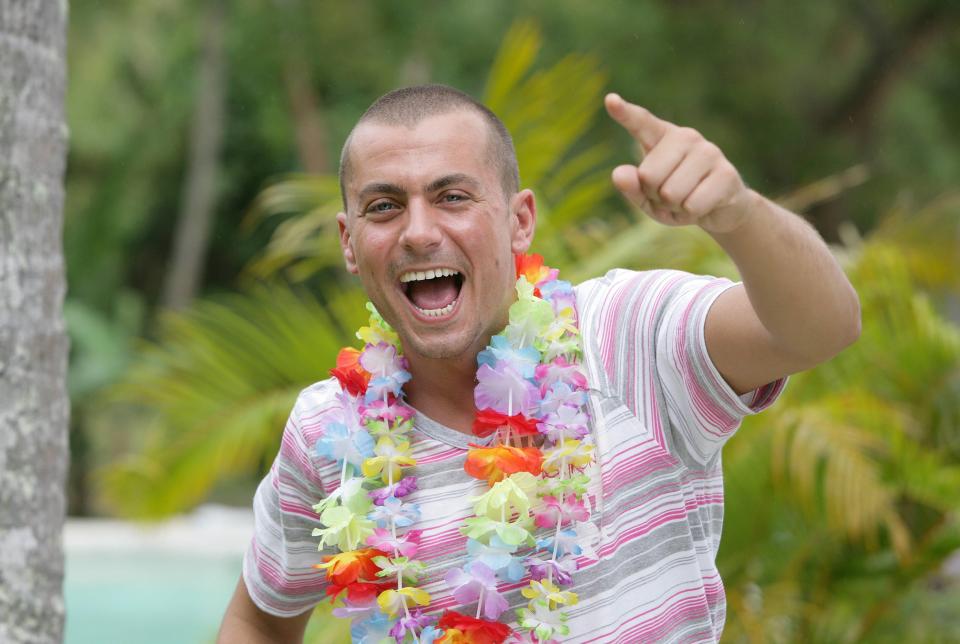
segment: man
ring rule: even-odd
[[[600,534],[595,556],[573,576],[580,603],[570,610],[570,641],[621,642],[719,640],[725,613],[722,585],[714,563],[722,518],[721,447],[744,417],[773,403],[787,376],[827,360],[855,340],[859,333],[859,299],[821,239],[805,222],[746,187],[722,152],[693,129],[678,127],[611,93],[605,100],[607,111],[646,151],[641,164],[616,167],[612,180],[625,197],[664,225],[699,225],[732,257],[744,278],[742,284],[670,271],[616,271],[578,286],[576,293],[598,468],[594,521]],[[414,437],[424,542],[433,544],[421,558],[434,568],[432,596],[443,599],[442,570],[464,564],[464,540],[457,532],[476,488],[461,470],[473,420],[478,354],[507,323],[507,310],[515,298],[514,256],[529,250],[536,222],[536,202],[530,190],[520,190],[513,145],[498,118],[467,96],[444,86],[400,89],[381,98],[365,113],[345,143],[340,170],[345,211],[337,215],[347,270],[358,275],[371,301],[399,334],[412,378],[403,388],[407,400],[418,412]],[[310,507],[333,488],[330,466],[314,454],[321,418],[336,406],[337,381],[326,381],[303,391],[291,415],[278,459],[256,496],[257,532],[221,631],[221,641],[299,641],[312,607],[324,595],[324,576],[310,567],[321,559],[310,531],[320,524]],[[515,591],[510,605],[524,603]]]

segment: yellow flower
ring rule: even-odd
[[[376,456],[365,459],[362,465],[363,476],[372,477],[379,474],[385,483],[396,483],[401,477],[401,468],[415,465],[416,461],[410,455],[410,448],[409,441],[403,440],[395,442],[390,436],[381,436],[374,449]]]
[[[531,600],[531,610],[533,602],[540,600],[546,601],[549,609],[553,610],[559,605],[575,605],[578,601],[578,597],[575,593],[568,591],[562,591],[548,579],[544,579],[540,582],[531,580],[529,586],[521,591],[523,596]]]
[[[530,496],[535,494],[537,486],[537,478],[528,472],[517,472],[493,485],[489,491],[480,496],[475,498],[474,512],[478,516],[485,516],[494,520],[509,520],[514,513],[518,513],[522,519],[527,517],[530,507]]]
[[[430,595],[421,589],[413,587],[405,587],[398,590],[386,590],[379,595],[377,600],[378,604],[383,611],[392,617],[404,611],[405,606],[408,607],[415,603],[421,606],[427,606],[430,602]]]
[[[560,445],[544,451],[543,471],[549,474],[557,473],[563,464],[577,468],[584,467],[592,461],[592,446],[579,440],[567,439]]]

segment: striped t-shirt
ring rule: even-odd
[[[724,513],[720,449],[746,416],[768,407],[785,385],[783,379],[739,397],[722,378],[707,354],[703,328],[709,306],[731,281],[666,270],[639,272],[616,270],[576,287],[597,463],[591,475],[592,522],[599,530],[595,545],[580,556],[571,589],[579,595],[579,603],[568,609],[571,642],[709,642],[719,640],[725,617],[724,589],[715,564]],[[321,525],[311,506],[339,485],[340,468],[316,454],[314,446],[331,414],[338,414],[338,382],[330,379],[307,388],[299,395],[284,432],[278,457],[255,495],[256,532],[244,561],[244,578],[252,600],[265,612],[287,617],[307,611],[325,596],[324,572],[311,568],[323,556],[310,532]],[[462,470],[468,443],[477,439],[443,426],[419,414],[410,440],[417,465],[404,473],[418,477],[418,490],[404,499],[420,505],[422,538],[417,558],[425,562],[427,573],[419,586],[431,594],[430,612],[452,608],[472,615],[476,606],[457,606],[443,579],[448,568],[466,565],[466,539],[458,530],[472,513],[471,499],[488,489],[485,482],[468,477]],[[499,586],[513,609],[525,604],[520,583]],[[512,609],[501,616],[504,621],[516,617]]]

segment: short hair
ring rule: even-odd
[[[353,134],[359,126],[366,122],[413,127],[425,118],[445,114],[459,110],[472,110],[483,118],[490,131],[489,151],[492,163],[497,164],[503,190],[507,197],[519,191],[519,172],[515,149],[509,132],[501,120],[487,107],[466,93],[440,83],[400,88],[389,92],[379,98],[365,111],[349,134],[342,148],[339,169],[339,182],[344,209],[347,209],[346,181],[350,171],[351,164],[349,150]]]

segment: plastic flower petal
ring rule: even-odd
[[[563,636],[569,635],[570,630],[566,623],[568,618],[566,614],[556,610],[551,610],[545,602],[531,602],[530,607],[522,608],[517,611],[519,617],[518,622],[521,627],[532,630],[539,643],[551,639],[556,635]]]
[[[557,532],[554,536],[538,539],[537,544],[538,547],[551,552],[556,549],[558,556],[564,556],[569,554],[578,555],[582,554],[582,549],[577,540],[577,536],[575,531],[570,529],[564,529]]]
[[[323,529],[317,528],[313,530],[312,535],[321,537],[318,549],[322,549],[325,545],[334,545],[342,551],[349,551],[354,550],[372,534],[374,524],[363,515],[352,512],[349,508],[339,506],[335,507],[329,507],[320,515],[320,521],[327,527]]]
[[[405,611],[405,606],[409,607],[414,604],[425,606],[429,604],[430,600],[430,595],[425,591],[421,589],[413,587],[405,587],[398,590],[396,589],[386,590],[379,595],[377,602],[382,611],[393,617],[399,613]]]
[[[437,640],[437,644],[488,644],[502,644],[512,632],[508,625],[502,623],[477,619],[447,609],[442,615],[437,626],[445,630],[444,638]]]
[[[558,357],[548,362],[537,366],[535,370],[535,378],[544,394],[557,382],[563,382],[575,390],[585,390],[589,387],[587,381],[578,364],[568,362],[564,357]]]
[[[555,412],[562,406],[568,405],[577,408],[582,407],[587,401],[587,396],[585,391],[581,389],[574,389],[567,383],[560,380],[556,380],[548,387],[546,387],[540,405],[539,411],[541,415],[545,415]]]
[[[381,569],[373,560],[376,557],[385,557],[386,553],[374,548],[366,548],[361,550],[349,551],[323,557],[323,563],[315,564],[314,568],[326,570],[326,579],[337,585],[345,586],[361,580],[373,581]]]
[[[533,538],[529,531],[521,523],[496,521],[487,517],[472,517],[465,520],[460,532],[465,536],[472,539],[483,540],[494,534],[507,544],[517,546],[524,543],[532,544]]]
[[[527,561],[528,569],[532,579],[538,581],[546,579],[550,579],[559,586],[569,586],[573,581],[572,574],[578,570],[578,567],[575,556],[571,555],[555,559],[542,560],[531,557]]]
[[[411,559],[403,556],[391,558],[384,556],[376,557],[373,561],[380,569],[376,576],[381,577],[400,576],[414,584],[424,572],[424,564],[420,561]]]
[[[338,380],[342,389],[355,396],[365,393],[371,374],[364,369],[359,362],[360,351],[351,347],[347,347],[340,350],[336,360],[336,367],[330,370],[330,374]]]
[[[491,338],[491,343],[488,348],[480,352],[477,357],[478,365],[487,365],[493,368],[499,365],[510,366],[525,378],[533,379],[536,367],[540,362],[540,353],[534,346],[527,346],[522,349],[517,349],[512,346],[506,336],[496,335]]]
[[[357,331],[356,336],[366,344],[377,344],[381,342],[397,346],[399,346],[399,337],[389,324],[383,319],[372,303],[368,302],[365,306],[371,314],[369,320],[369,326],[362,327]]]
[[[375,377],[392,377],[397,371],[405,371],[405,361],[398,354],[397,347],[384,341],[379,343],[366,345],[359,357],[359,362],[364,369]]]
[[[552,441],[559,442],[569,439],[581,440],[589,433],[588,420],[586,415],[581,412],[579,408],[566,405],[562,405],[555,412],[547,414],[542,422],[538,424],[538,429]]]
[[[474,391],[475,404],[478,409],[490,409],[511,416],[519,413],[531,416],[539,404],[540,397],[537,388],[514,369],[508,365],[498,365],[492,368],[484,363],[477,371],[478,384]]]
[[[497,581],[493,571],[481,562],[474,561],[463,569],[457,568],[450,569],[445,576],[446,583],[451,588],[453,597],[461,604],[466,604],[480,600],[482,613],[490,620],[497,619],[508,608],[508,604],[497,588]]]
[[[434,644],[440,641],[439,638],[443,637],[444,631],[438,629],[432,625],[428,625],[420,632],[419,639],[420,644]]]
[[[532,474],[525,472],[519,472],[496,483],[485,493],[474,499],[474,511],[477,516],[486,516],[490,518],[505,521],[512,518],[514,514],[518,514],[521,518],[526,518],[529,512],[531,504],[531,494],[536,490],[537,484],[536,478]]]
[[[396,644],[402,644],[408,632],[417,641],[423,644],[424,640],[422,636],[417,638],[416,634],[430,624],[436,621],[437,617],[432,615],[425,615],[421,609],[417,609],[409,612],[409,615],[401,615],[388,633],[394,638]]]
[[[553,528],[559,525],[568,525],[574,521],[586,521],[591,514],[582,501],[572,494],[559,498],[549,495],[542,498],[542,504],[534,511],[535,523],[540,528]]]
[[[393,497],[402,498],[406,496],[417,489],[417,477],[413,476],[406,476],[398,482],[379,488],[370,491],[368,495],[375,505],[383,505],[387,498]]]
[[[515,259],[516,277],[524,276],[530,284],[539,285],[543,282],[555,280],[559,272],[557,269],[551,269],[543,264],[543,257],[538,254],[516,254]]]
[[[414,503],[405,503],[394,497],[390,497],[385,500],[383,504],[375,506],[373,510],[369,513],[368,518],[376,522],[378,526],[382,528],[389,527],[392,523],[400,528],[409,526],[420,519],[420,510],[418,505]]]
[[[362,465],[362,471],[364,475],[370,477],[380,475],[384,482],[397,482],[401,476],[401,468],[415,465],[416,461],[410,456],[410,446],[408,441],[395,441],[389,437],[385,436],[379,439],[373,450],[375,456],[366,459]]]
[[[549,474],[554,474],[560,471],[561,466],[580,468],[590,463],[592,459],[592,446],[582,441],[570,439],[557,446],[545,450],[543,454],[544,458],[541,469]]]
[[[538,339],[543,336],[554,321],[555,316],[550,303],[540,299],[527,299],[522,297],[511,305],[509,311],[509,323],[504,332],[512,345],[519,348],[538,345]],[[518,280],[518,292],[522,291]]]
[[[527,571],[520,558],[513,555],[518,546],[504,543],[495,533],[489,540],[489,546],[475,539],[468,539],[467,546],[467,551],[472,561],[483,563],[506,581],[515,582],[520,581]]]
[[[527,588],[521,589],[521,594],[526,598],[535,601],[543,601],[547,602],[550,609],[554,609],[559,605],[575,605],[578,601],[577,594],[569,591],[561,591],[555,584],[546,579],[541,581],[532,580]]]
[[[535,476],[540,474],[543,455],[536,447],[520,448],[504,445],[499,445],[494,447],[482,447],[476,446],[469,450],[464,465],[464,470],[469,476],[480,479],[486,479],[489,485],[493,485],[507,476],[521,472],[526,472]]]
[[[379,644],[384,639],[388,637],[392,622],[388,615],[378,611],[366,619],[353,624],[350,630],[351,636],[351,641],[355,644]]]
[[[321,457],[337,461],[338,465],[342,464],[344,460],[354,466],[360,467],[366,457],[372,456],[374,445],[372,438],[365,430],[358,430],[352,433],[343,423],[332,421],[325,426],[323,436],[318,439],[315,447],[317,454]]]
[[[379,594],[395,585],[390,582],[385,583],[369,582],[357,582],[344,586],[333,584],[328,585],[325,592],[334,601],[345,589],[347,600],[354,605],[366,605],[374,602]]]
[[[417,551],[420,543],[421,530],[410,530],[404,534],[394,537],[391,531],[383,528],[374,528],[371,534],[367,537],[366,542],[370,546],[389,553],[395,553],[410,558],[415,557]]]
[[[503,414],[490,409],[478,409],[475,418],[472,428],[473,433],[480,437],[486,437],[502,427],[509,427],[512,432],[519,436],[538,434],[537,420],[528,418],[519,413],[509,417]]]

